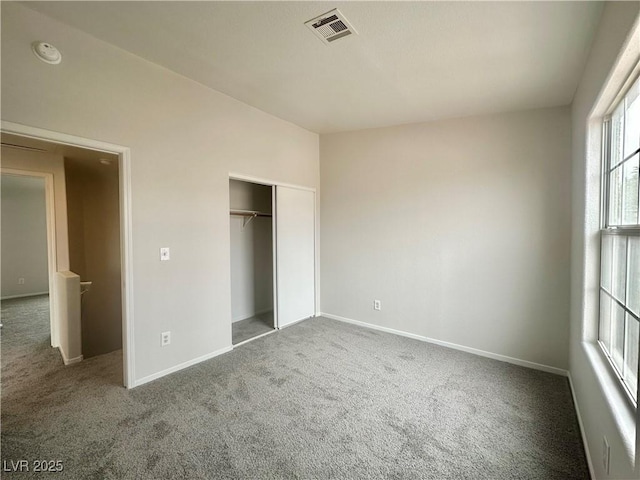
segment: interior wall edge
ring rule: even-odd
[[[574,387],[572,378],[570,370],[567,374],[570,389],[578,423],[582,440],[583,446],[584,451],[590,475],[592,479],[597,479],[595,472],[591,455],[588,445],[587,437],[584,425],[580,411],[577,396]]]
[[[59,346],[58,348],[65,366],[71,365],[82,362],[83,360],[83,355],[80,355],[76,357],[70,358],[62,347],[63,346]]]

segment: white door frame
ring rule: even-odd
[[[318,202],[316,188],[286,183],[274,180],[251,176],[234,172],[229,172],[229,179],[242,181],[274,187],[288,187],[313,192],[315,197],[314,203],[315,207],[314,216],[315,229],[314,236],[314,285],[315,299],[314,304],[315,316],[319,315],[319,279],[318,240],[318,223],[319,219],[318,210]],[[273,223],[272,227],[273,241],[273,286],[274,318],[275,328],[279,330],[280,326],[278,321],[277,302],[277,238],[276,234],[277,214],[276,201],[277,203],[275,188],[272,189],[272,217]]]
[[[4,175],[26,177],[44,178],[45,188],[46,233],[47,241],[48,286],[49,298],[49,309],[51,341],[51,347],[59,347],[59,334],[57,308],[55,290],[55,274],[57,271],[57,265],[55,227],[55,204],[54,183],[53,174],[51,173],[5,168],[0,167],[0,174]]]
[[[3,120],[0,125],[0,131],[24,137],[47,141],[60,144],[100,151],[117,155],[119,160],[120,221],[121,235],[121,274],[123,341],[123,378],[125,388],[131,388],[135,386],[133,292],[132,249],[131,168],[130,149],[127,147],[67,134],[9,122]]]
[[[279,329],[277,302],[277,289],[276,246],[276,225],[277,219],[275,197],[275,184],[267,180],[256,178],[234,173],[229,173],[229,180],[235,180],[267,186],[272,188],[271,194],[272,202],[272,267],[273,287],[272,291],[273,311],[273,325],[274,329]],[[233,324],[233,317],[231,314],[231,321]],[[230,198],[228,194],[226,198]]]

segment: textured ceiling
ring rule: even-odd
[[[180,2],[29,2],[25,5],[262,110],[315,132],[323,133],[417,122],[443,118],[564,105],[572,101],[602,8],[601,2]],[[359,32],[326,46],[305,27],[304,22],[337,6]]]

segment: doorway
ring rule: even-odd
[[[39,352],[47,352],[55,344],[51,313],[50,276],[50,267],[48,247],[47,177],[30,175],[26,172],[13,171],[12,173],[3,172],[1,176],[0,192],[1,198],[1,242],[2,270],[1,274],[2,326],[2,366],[4,371],[6,367],[16,364],[24,357],[32,358]],[[60,363],[59,355],[44,355],[41,368],[49,368]]]
[[[130,176],[129,148],[6,122],[2,122],[2,135],[3,151],[8,145],[17,150],[25,150],[55,154],[61,158],[63,173],[58,170],[52,191],[51,208],[56,215],[53,225],[53,245],[49,246],[56,264],[54,272],[56,280],[52,298],[69,293],[57,285],[70,277],[72,257],[76,257],[75,268],[77,269],[78,249],[66,220],[75,214],[67,211],[66,195],[73,196],[74,192],[66,192],[64,164],[69,168],[74,168],[73,162],[85,162],[84,167],[98,169],[111,169],[110,213],[102,211],[99,215],[105,214],[116,219],[102,235],[94,235],[96,225],[86,225],[81,234],[82,240],[93,245],[101,243],[108,244],[110,263],[108,270],[118,270],[116,282],[111,281],[110,301],[117,296],[116,307],[117,325],[114,333],[99,332],[93,337],[107,336],[118,349],[111,355],[118,363],[122,363],[122,379],[118,382],[129,388],[135,386],[135,378],[133,366],[132,283],[131,273]],[[52,311],[53,329],[56,333],[52,335],[52,346],[64,343],[64,338],[53,340],[55,336],[67,337],[72,335],[64,321],[69,315],[60,315],[62,302],[53,302],[58,304]],[[82,290],[96,293],[96,288],[106,289],[103,280],[97,282],[88,278],[83,278]],[[28,168],[36,172],[53,168],[49,163],[35,161]],[[75,217],[81,219],[80,226],[86,218],[94,216],[92,212],[79,214],[76,207]],[[3,172],[8,168],[16,168],[14,163],[3,156]],[[89,263],[85,251],[85,264]],[[82,297],[78,288],[78,301]],[[95,350],[97,356],[103,353]],[[100,311],[101,306],[93,310]],[[90,260],[94,266],[96,261]]]
[[[229,186],[231,262],[231,302],[232,344],[236,346],[268,334],[276,330],[314,316],[316,311],[316,263],[315,190],[236,175],[230,175]]]
[[[120,229],[118,164],[116,155],[75,149],[64,155],[69,252],[69,270],[80,277],[80,299],[81,349],[84,360],[122,350],[122,315]]]
[[[232,344],[237,345],[273,331],[277,327],[274,312],[274,268],[273,241],[274,237],[273,208],[273,187],[234,179],[229,180],[230,221]]]

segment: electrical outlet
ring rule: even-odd
[[[379,300],[374,300],[374,310],[376,310],[380,311],[381,309],[381,301]]]
[[[161,346],[163,347],[169,345],[171,342],[171,332],[169,331],[165,332],[162,332],[161,335]]]
[[[610,459],[610,447],[607,439],[604,435],[603,440],[602,461],[603,467],[605,474],[609,475]]]
[[[162,261],[166,261],[170,260],[170,251],[169,247],[164,247],[160,248],[160,260]]]
[[[25,278],[21,277],[19,278],[18,279],[18,284],[20,285],[24,285],[25,283]]]

